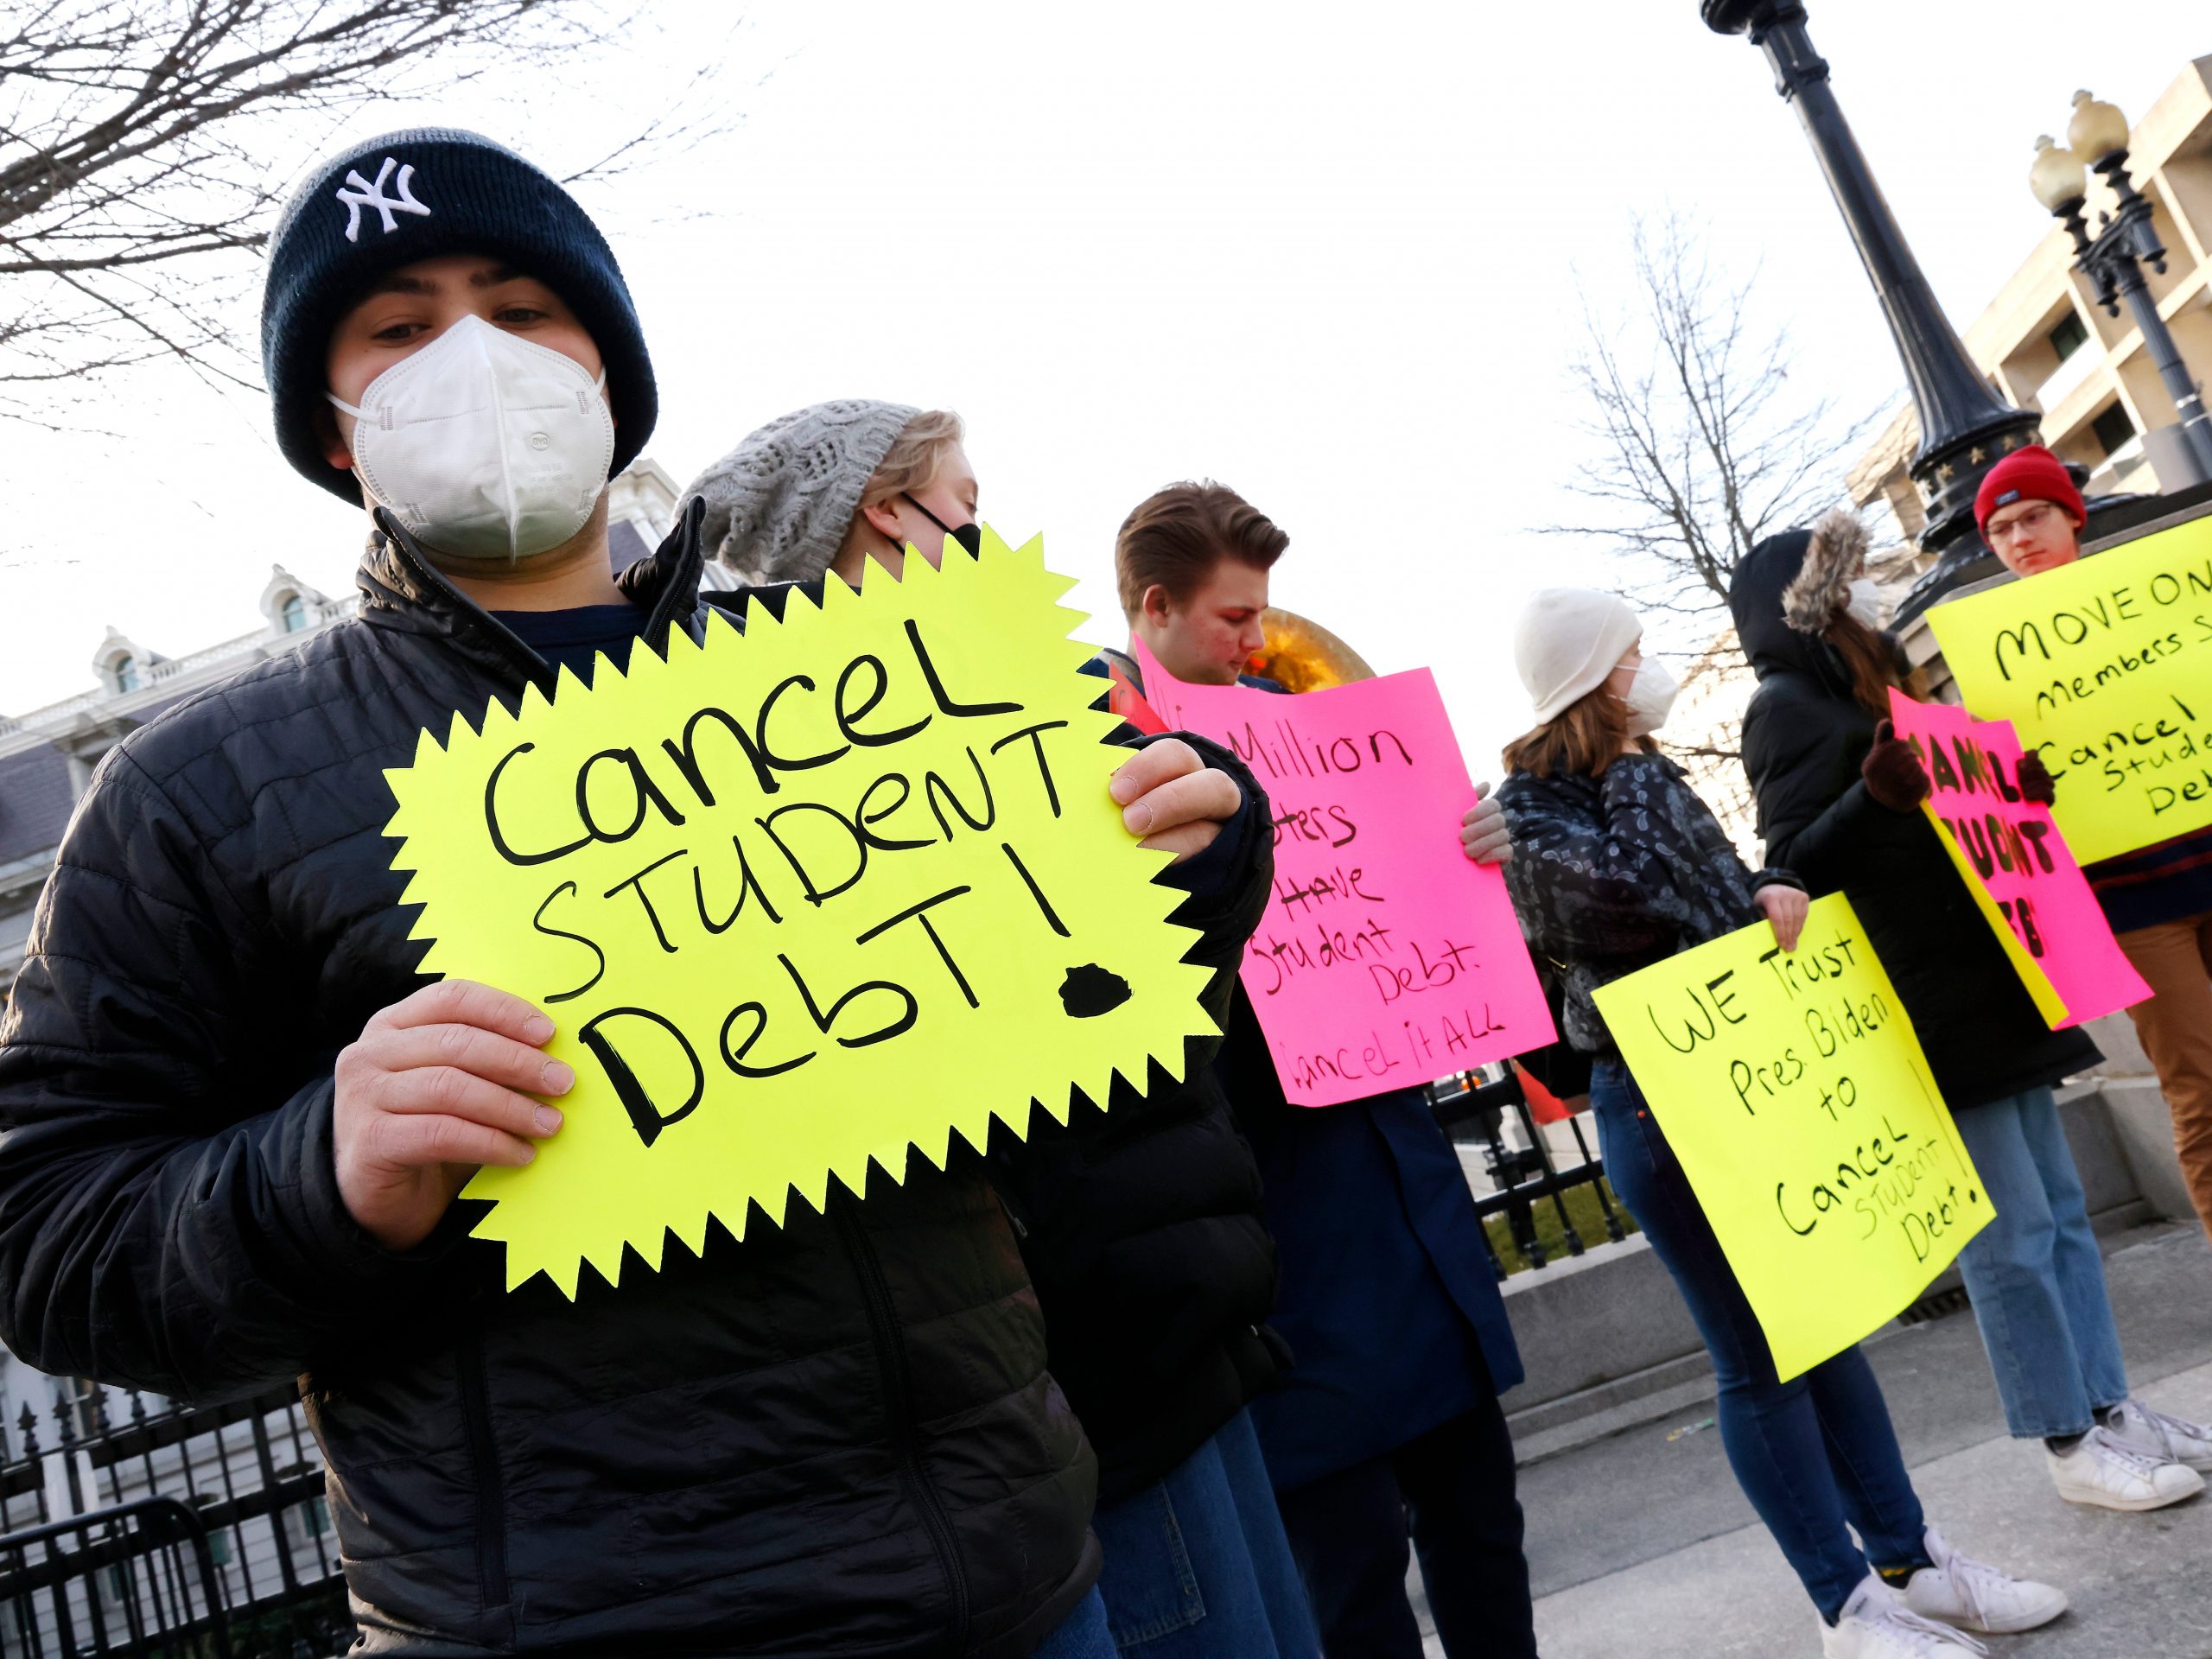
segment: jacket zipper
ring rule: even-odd
[[[445,596],[464,618],[479,626],[526,683],[536,683],[550,696],[557,682],[550,664],[510,629],[465,596],[431,563],[405,530],[384,509],[378,508],[373,521],[418,582]],[[674,625],[689,592],[696,606],[696,582],[685,581],[704,513],[704,501],[695,498],[677,526],[686,537],[684,556],[649,613],[645,638],[658,638]]]
[[[464,619],[478,626],[517,671],[523,684],[536,683],[550,696],[556,682],[548,662],[514,633],[465,596],[423,556],[409,534],[381,507],[376,512],[374,522],[419,582],[444,596]]]
[[[916,1449],[912,1431],[912,1401],[904,1344],[887,1283],[874,1249],[852,1213],[855,1200],[834,1192],[828,1205],[861,1285],[886,1400],[887,1424],[899,1462],[900,1477],[929,1533],[950,1589],[954,1611],[947,1650],[956,1654],[966,1650],[969,1628],[969,1589],[950,1522]]]
[[[504,1491],[490,1420],[480,1338],[472,1334],[461,1342],[456,1357],[464,1423],[471,1459],[477,1471],[477,1567],[480,1592],[487,1614],[505,1608],[510,1596],[505,1537]]]

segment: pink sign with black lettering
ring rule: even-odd
[[[2120,950],[2098,901],[2047,807],[2024,798],[2017,779],[2023,751],[2010,721],[1980,721],[1956,705],[1920,702],[1892,689],[1891,701],[1897,734],[1912,747],[1930,777],[1931,792],[1924,809],[2049,1025],[2056,1029],[2092,1020],[2148,998],[2152,990]],[[2085,771],[2060,788],[2088,786]]]
[[[1288,1100],[1306,1106],[1330,1106],[1433,1079],[1553,1042],[1556,1033],[1499,871],[1471,863],[1460,848],[1459,822],[1477,798],[1433,676],[1422,669],[1293,696],[1244,686],[1195,685],[1176,680],[1136,643],[1147,701],[1168,725],[1227,745],[1251,768],[1271,800],[1275,852],[1274,893],[1249,947],[1241,977],[1262,1024]]]

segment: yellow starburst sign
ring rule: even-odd
[[[819,607],[793,593],[779,621],[756,604],[741,632],[717,619],[701,644],[674,633],[665,659],[640,645],[622,674],[602,658],[588,687],[565,671],[555,691],[421,737],[413,766],[388,772],[399,807],[390,825],[431,973],[481,980],[531,999],[560,1025],[548,1049],[577,1071],[563,1128],[524,1169],[485,1168],[465,1192],[495,1203],[476,1232],[505,1242],[510,1288],[541,1271],[573,1297],[583,1262],[617,1281],[626,1245],[658,1271],[665,1230],[700,1251],[711,1216],[741,1238],[751,1206],[779,1225],[792,1193],[819,1210],[832,1177],[861,1192],[871,1160],[903,1179],[910,1148],[941,1166],[955,1132],[980,1148],[995,1116],[1025,1134],[1035,1102],[1065,1122],[1073,1089],[1103,1104],[1116,1071],[1141,1086],[1150,1060],[1180,1076],[1184,1039],[1213,1028],[1198,1000],[1207,973],[1183,960],[1196,935],[1167,918],[1183,895],[1154,881],[1167,857],[1135,846],[1107,792],[1107,777],[1128,753],[1103,741],[1116,721],[1091,707],[1102,683],[1077,671],[1089,652],[1066,636],[1080,614],[1057,603],[1073,583],[1046,569],[1040,538],[1016,550],[987,531],[981,557],[950,556],[941,572],[911,556],[900,582],[877,570],[859,593],[832,579]]]

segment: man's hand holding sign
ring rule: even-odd
[[[1100,741],[1115,721],[1090,708],[1090,687],[1037,543],[1017,552],[990,537],[982,555],[854,591],[832,582],[819,609],[794,599],[779,622],[756,609],[745,635],[724,627],[559,691],[422,741],[414,766],[390,773],[401,809],[392,822],[430,969],[483,982],[431,987],[375,1020],[340,1065],[340,1158],[347,1203],[371,1233],[394,1245],[424,1236],[474,1162],[470,1195],[496,1201],[478,1233],[507,1241],[510,1285],[542,1268],[571,1294],[582,1260],[616,1279],[626,1244],[657,1268],[665,1229],[697,1250],[711,1215],[741,1236],[753,1204],[776,1224],[793,1189],[818,1208],[833,1173],[858,1191],[871,1158],[898,1176],[912,1146],[942,1162],[953,1130],[980,1146],[995,1114],[1023,1132],[1033,1096],[1065,1117],[1071,1086],[1103,1103],[1113,1072],[1140,1078],[1151,1060],[1179,1073],[1183,1038],[1205,1031],[1204,971],[1180,960],[1193,936],[1166,920],[1182,896],[1151,877],[1208,845],[1242,803],[1237,785],[1169,737],[1132,757]]]

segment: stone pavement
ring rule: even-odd
[[[1547,1659],[1793,1659],[1819,1655],[1815,1615],[1731,1477],[1707,1400],[1662,1419],[1527,1464],[1521,1475],[1541,1648]],[[1866,1344],[1929,1515],[1965,1551],[2067,1590],[2072,1611],[2041,1632],[1987,1639],[1993,1655],[2029,1659],[2212,1659],[2212,1493],[2171,1510],[2138,1516],[2081,1509],[2059,1501],[2043,1467],[2039,1446],[2009,1440],[1970,1312],[1890,1329]],[[2212,1250],[2196,1226],[2164,1224],[2107,1240],[2107,1271],[2135,1392],[2177,1414],[2212,1421]]]

